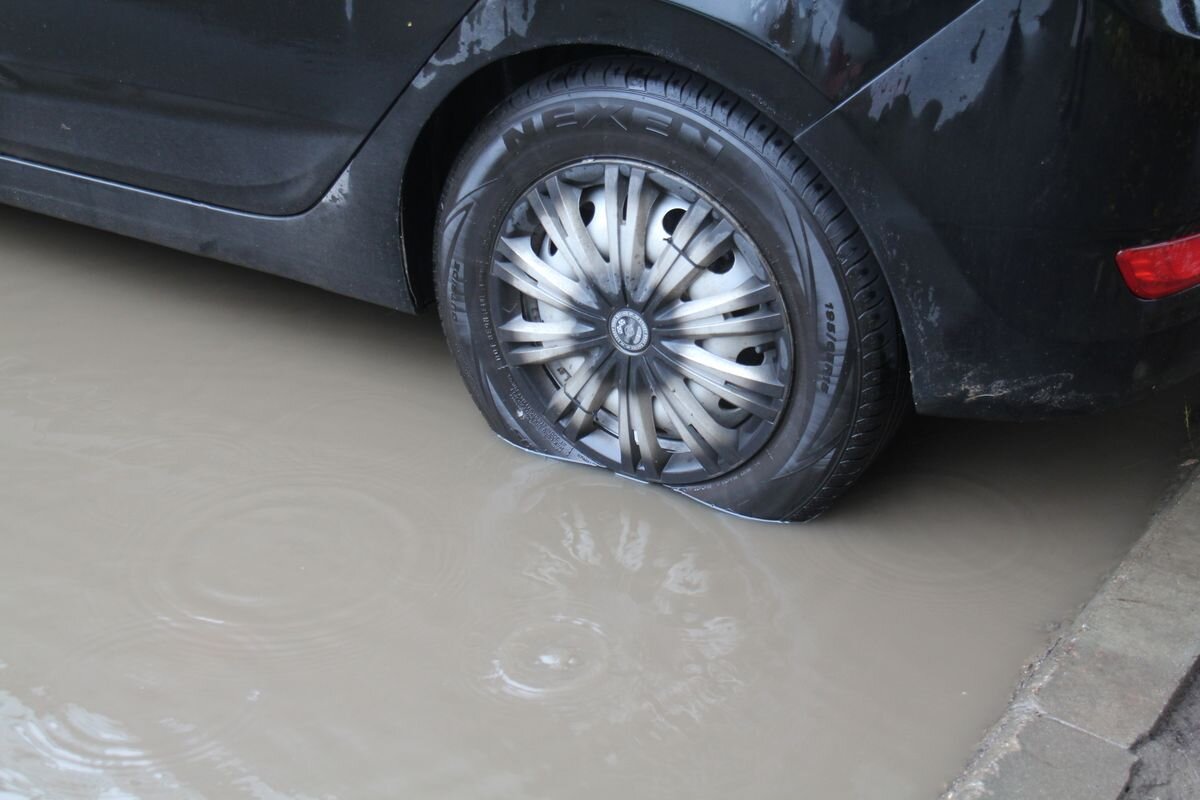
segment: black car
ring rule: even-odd
[[[0,21],[0,201],[271,272],[408,312],[436,305],[467,385],[494,430],[517,446],[658,483],[735,514],[778,520],[812,518],[863,473],[909,407],[922,414],[1013,419],[1108,407],[1200,371],[1200,22],[1192,0],[260,0],[7,0]]]

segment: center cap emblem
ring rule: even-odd
[[[630,354],[636,354],[645,350],[649,343],[650,335],[649,327],[641,315],[631,309],[626,308],[618,311],[611,317],[609,325],[610,334],[615,344],[623,351]]]

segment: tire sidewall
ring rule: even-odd
[[[597,87],[554,94],[531,102],[504,104],[481,126],[449,180],[441,208],[437,258],[439,303],[451,348],[470,391],[495,431],[515,444],[560,458],[594,463],[544,417],[540,398],[528,397],[504,359],[492,318],[489,275],[495,243],[509,211],[531,187],[551,172],[588,158],[639,161],[673,172],[717,201],[753,239],[774,275],[790,321],[794,370],[787,409],[770,439],[758,453],[737,469],[704,483],[673,487],[703,502],[752,517],[786,518],[821,488],[846,441],[859,399],[856,318],[833,245],[783,174],[732,131],[693,109],[639,91]]]

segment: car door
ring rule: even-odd
[[[0,154],[215,205],[271,215],[295,214],[317,202],[404,86],[468,9],[472,0],[8,0],[0,17]]]

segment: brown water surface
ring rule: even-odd
[[[1175,473],[1185,430],[1181,392],[1107,417],[1023,426],[918,420],[837,511],[806,527],[739,522],[662,491],[512,450],[489,433],[462,387],[433,318],[409,318],[262,275],[16,211],[0,209],[0,797],[291,798],[930,798],[953,776],[1002,707],[1025,659],[1042,647],[1126,550]]]

